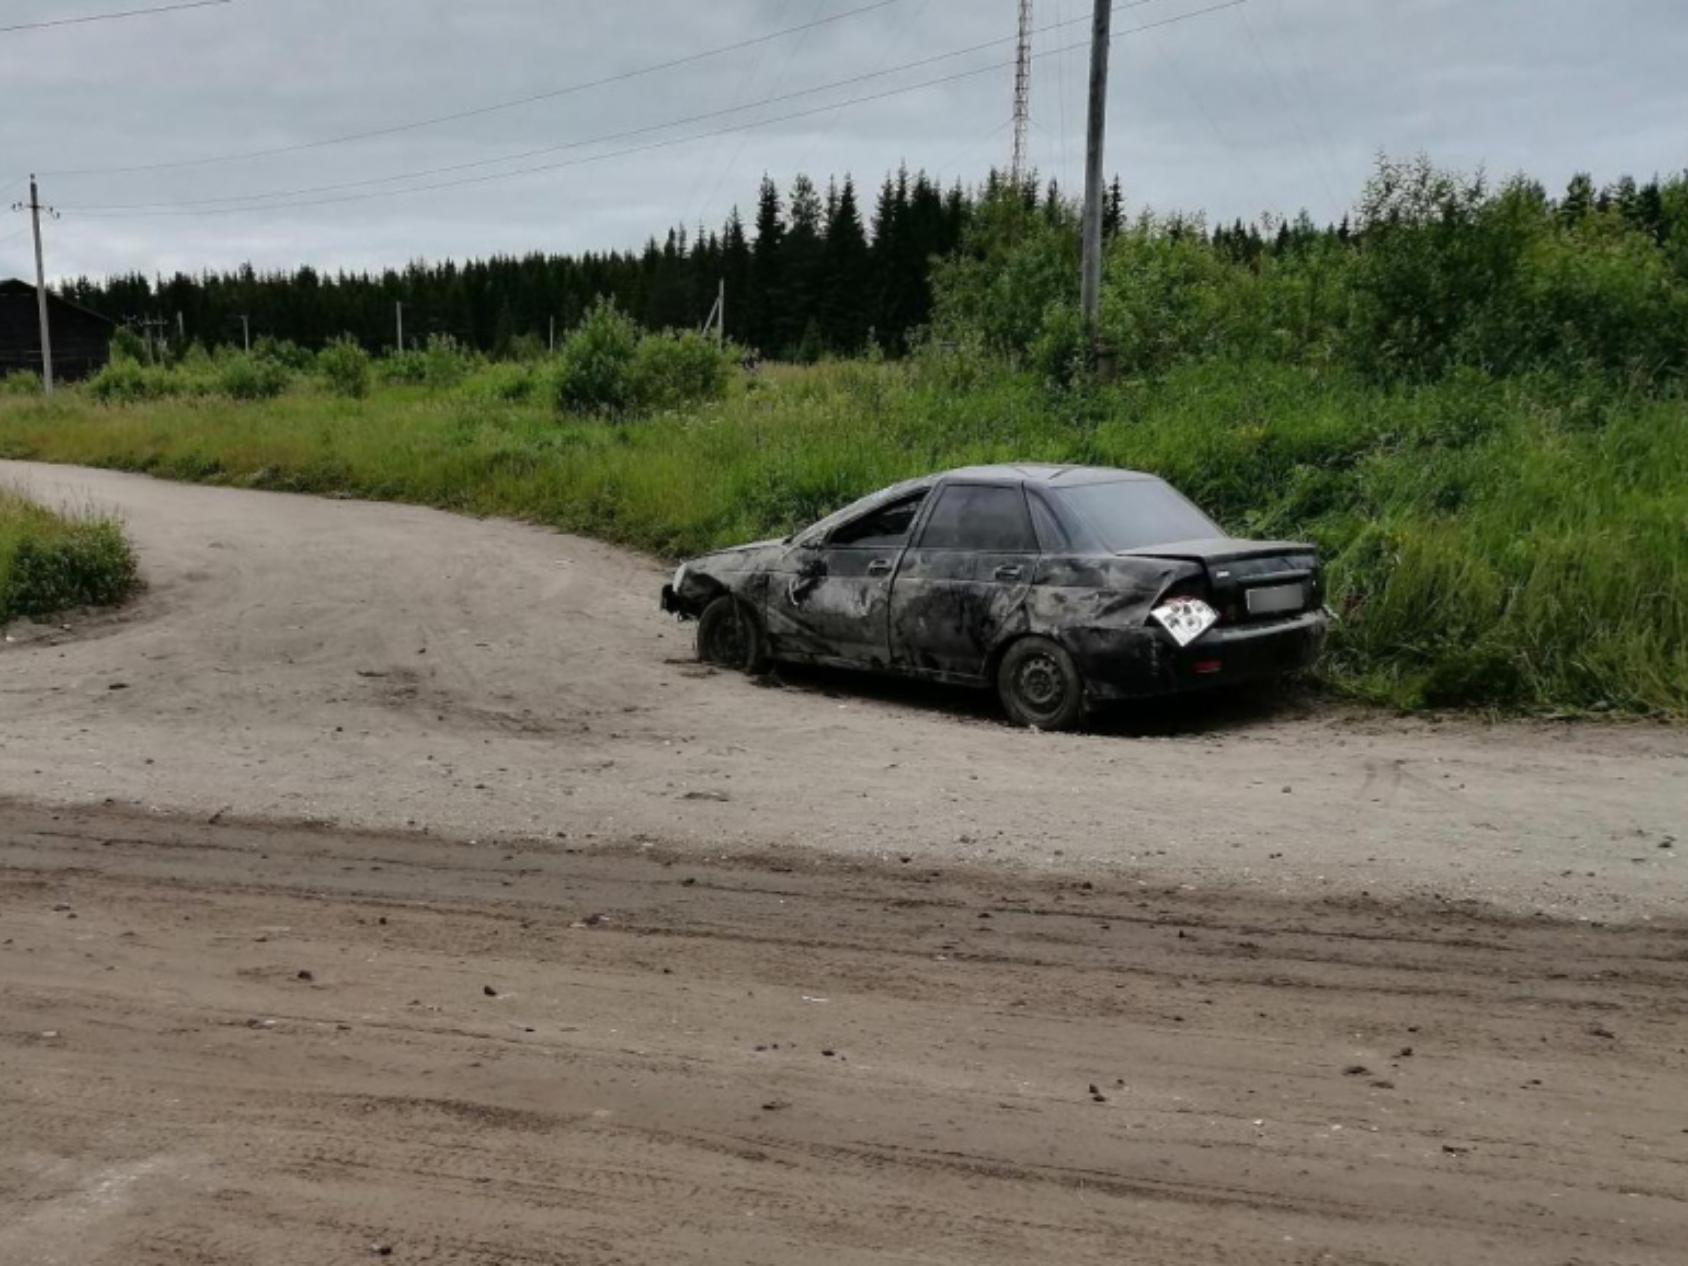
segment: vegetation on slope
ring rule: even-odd
[[[0,626],[18,617],[42,617],[75,607],[117,604],[131,596],[138,584],[135,560],[121,528],[114,520],[90,514],[61,514],[53,512],[12,491],[0,487]]]

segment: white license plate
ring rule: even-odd
[[[1252,616],[1301,611],[1306,605],[1306,589],[1304,584],[1297,584],[1251,589],[1246,594],[1247,609]]]

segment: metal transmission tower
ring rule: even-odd
[[[1011,172],[1014,185],[1019,186],[1024,179],[1026,168],[1031,83],[1033,0],[1019,0],[1018,51],[1016,68],[1013,128],[1013,150]]]

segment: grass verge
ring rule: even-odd
[[[1493,377],[1463,370],[1431,384],[1385,388],[1340,370],[1225,357],[1184,363],[1164,374],[1099,393],[1053,394],[1043,382],[966,357],[935,354],[913,364],[840,363],[803,371],[776,369],[718,402],[619,423],[557,416],[547,404],[508,400],[469,381],[449,391],[385,386],[363,401],[301,391],[256,404],[204,398],[102,408],[79,393],[0,402],[0,455],[141,470],[176,478],[417,502],[470,513],[512,515],[674,556],[783,532],[889,481],[934,469],[1001,459],[1085,462],[1149,470],[1166,476],[1239,535],[1314,539],[1331,562],[1332,601],[1342,618],[1326,673],[1344,692],[1406,708],[1458,706],[1541,712],[1593,710],[1688,716],[1688,400],[1634,391],[1606,378]]]
[[[139,585],[136,561],[122,529],[115,520],[92,514],[60,514],[34,503],[18,493],[0,487],[0,626],[20,617],[40,618],[76,607],[115,605],[132,595]]]

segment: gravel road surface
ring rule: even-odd
[[[715,854],[793,845],[855,855],[1120,873],[1279,894],[1432,896],[1593,919],[1688,913],[1688,734],[1656,727],[1403,722],[1351,710],[1176,704],[1088,735],[1037,735],[1006,727],[975,697],[829,676],[774,689],[692,663],[691,632],[656,611],[662,568],[636,555],[536,528],[405,507],[173,484],[117,473],[0,462],[0,477],[49,500],[117,510],[137,542],[151,591],[130,610],[92,626],[0,647],[0,793],[59,803],[119,802],[189,813],[423,830],[459,837],[681,842]]]
[[[150,589],[131,609],[44,628],[13,625],[0,647],[0,1262],[7,1266],[680,1263],[1229,1266],[1679,1266],[1688,1237],[1688,737],[1664,726],[1407,721],[1309,702],[1196,702],[1146,709],[1073,737],[1017,732],[971,696],[813,673],[765,685],[695,665],[688,635],[654,610],[661,568],[626,552],[529,527],[410,508],[167,484],[122,474],[0,463],[0,476],[46,498],[120,511],[138,545]]]

